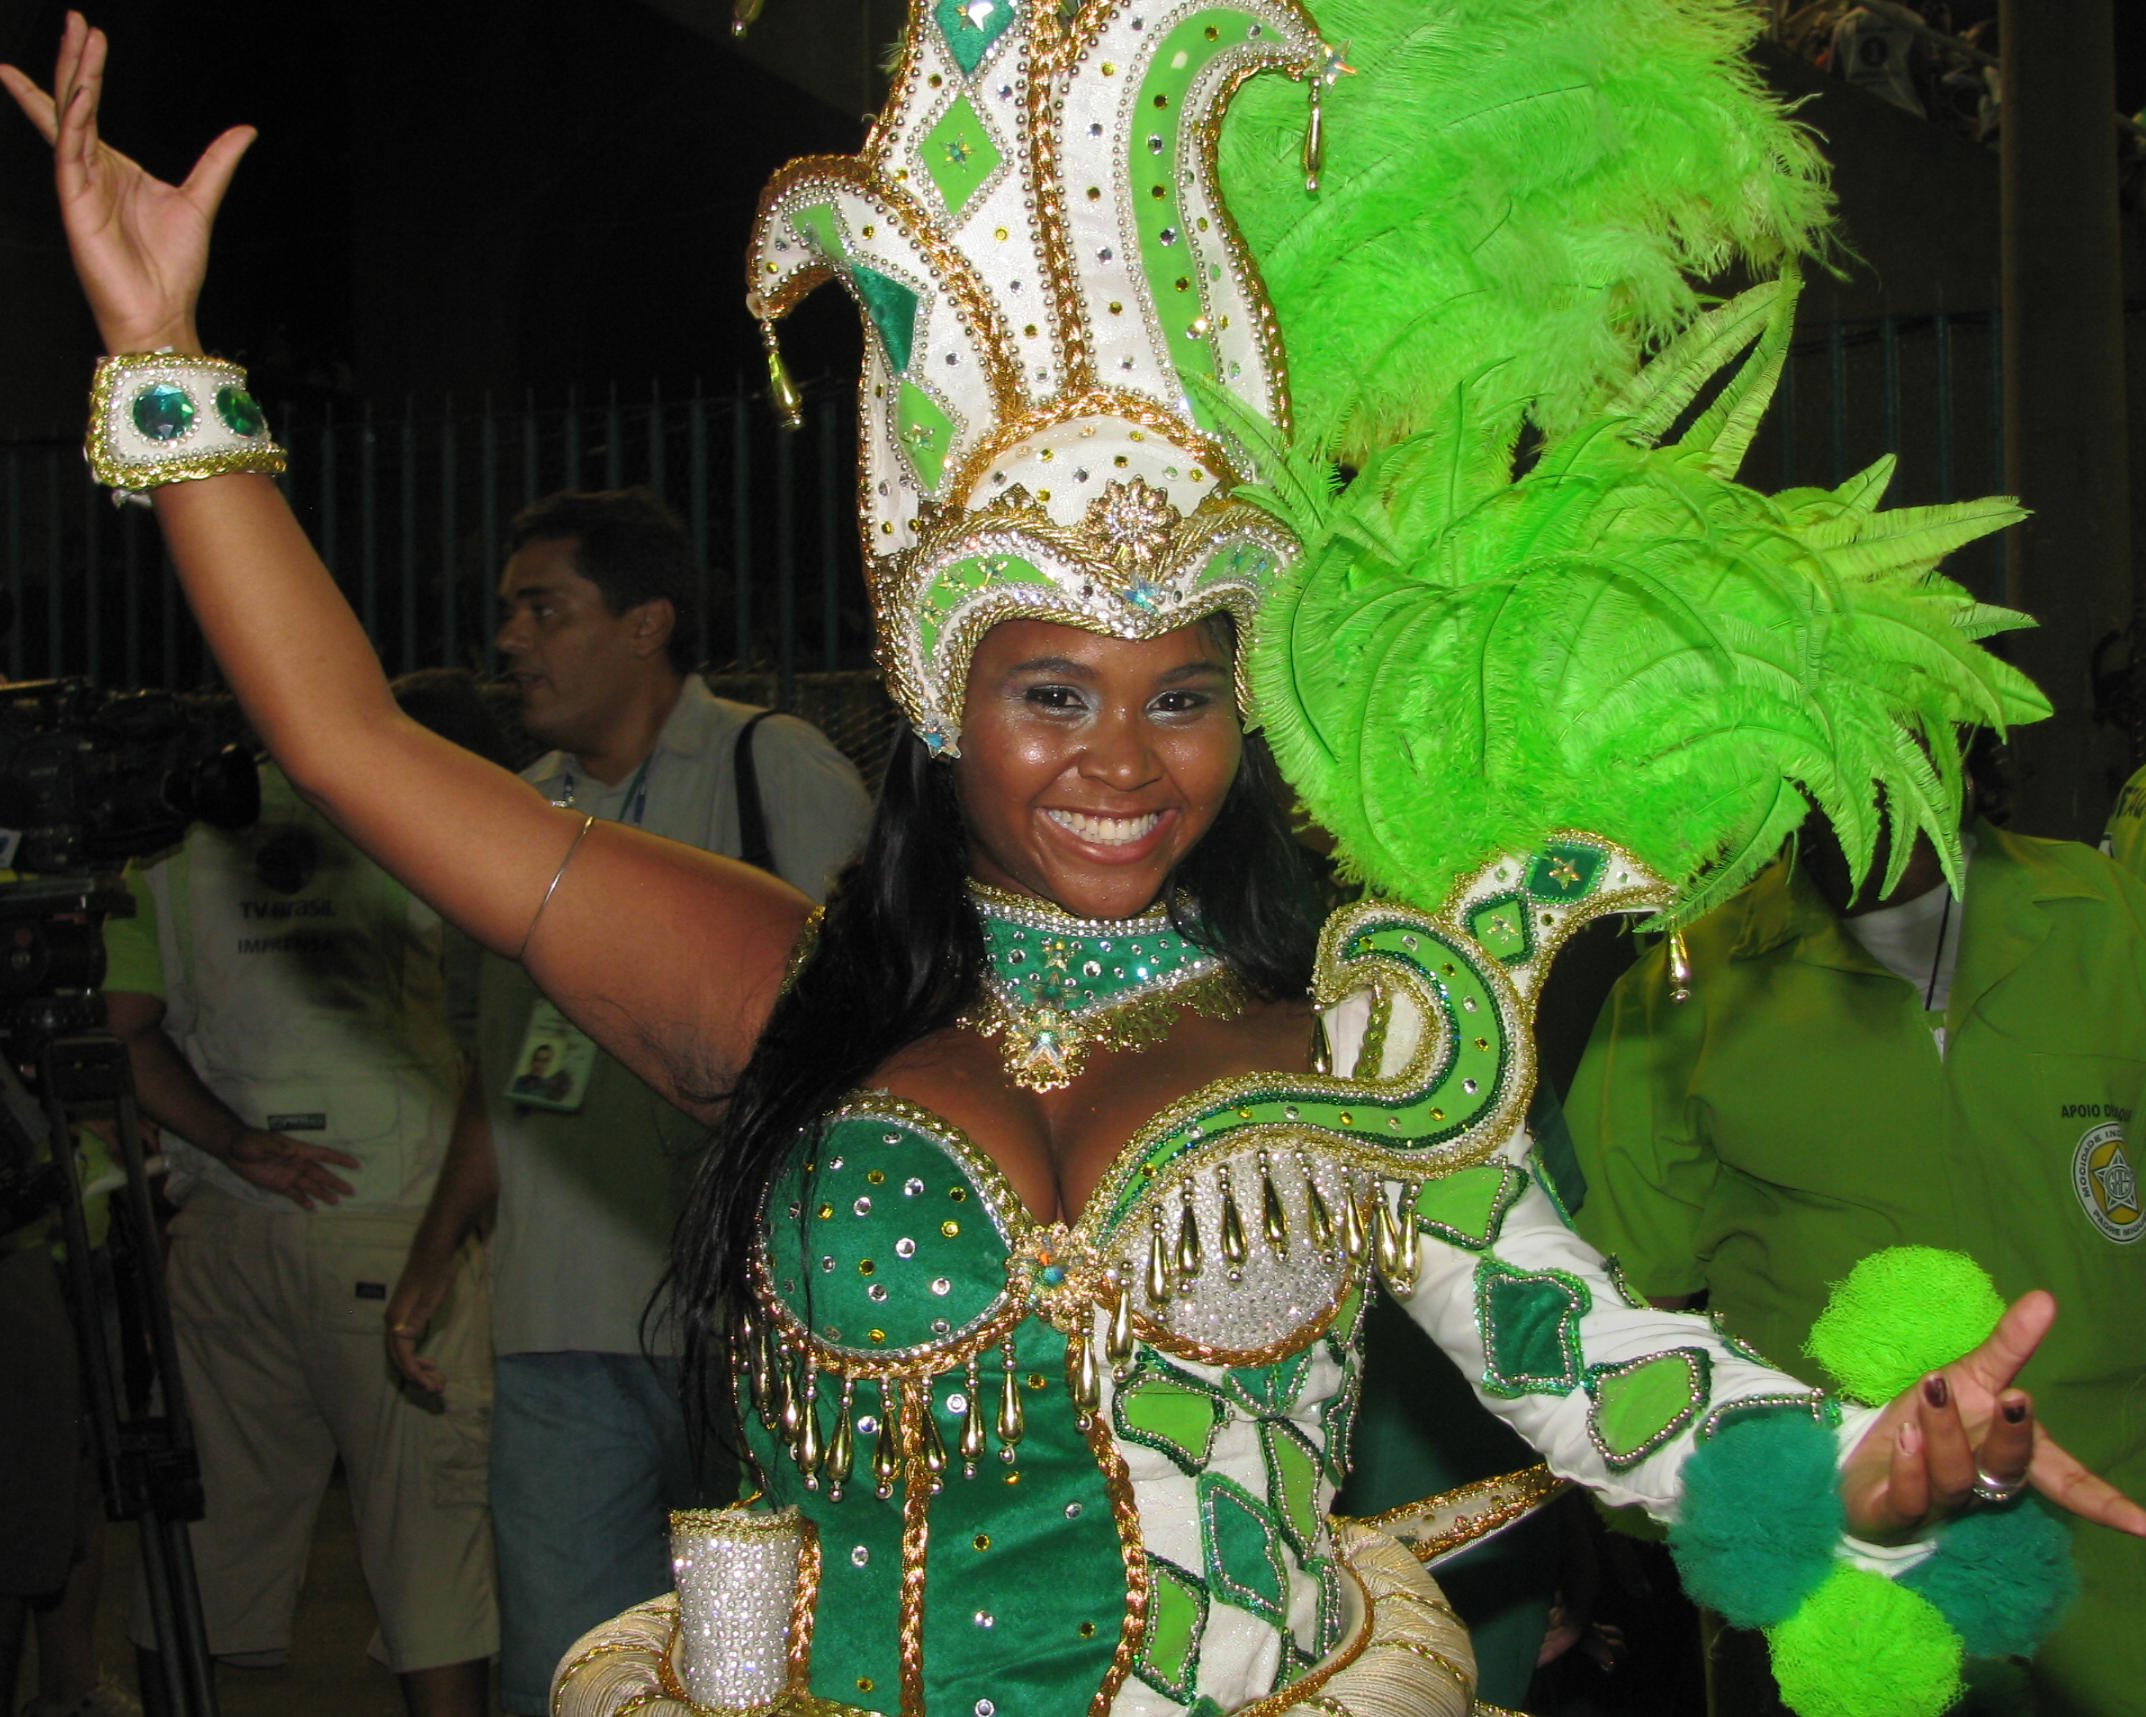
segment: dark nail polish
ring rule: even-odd
[[[1933,1374],[1924,1380],[1924,1397],[1932,1407],[1943,1409],[1949,1402],[1949,1389],[1942,1375]]]
[[[2002,1409],[2003,1417],[2007,1422],[2016,1425],[2026,1420],[2028,1409],[2025,1402],[2011,1402],[2005,1404]]]

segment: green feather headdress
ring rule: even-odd
[[[1614,837],[1671,886],[1670,923],[1694,918],[1752,877],[1815,806],[1831,818],[1859,878],[1891,821],[1890,883],[1922,831],[1956,867],[1957,727],[2035,719],[2048,709],[2034,688],[1977,642],[2027,618],[1979,603],[1934,570],[1944,554],[2021,516],[2010,500],[1881,511],[1889,457],[1839,487],[1766,496],[1735,481],[1786,355],[1799,261],[1824,258],[1831,198],[1812,138],[1762,87],[1745,55],[1757,25],[1752,9],[1711,0],[1450,0],[1325,0],[1316,22],[1356,71],[1323,92],[1324,158],[1315,195],[1302,182],[1302,99],[1270,78],[1240,95],[1221,138],[1220,175],[1282,326],[1296,426],[1292,438],[1215,398],[1258,481],[1239,493],[1272,513],[1303,546],[1264,608],[1247,667],[1255,710],[1306,810],[1334,835],[1345,868],[1380,891],[1434,906],[1490,860],[1575,829]],[[1708,311],[1694,282],[1732,267],[1775,280]]]
[[[1249,667],[1255,702],[1282,768],[1358,876],[1383,892],[1434,903],[1495,855],[1536,849],[1554,831],[1583,828],[1613,837],[1679,890],[1673,920],[1694,918],[1751,878],[1816,805],[1833,822],[1857,876],[1870,867],[1881,817],[1891,822],[1889,887],[1921,831],[1956,866],[1957,725],[2034,720],[2048,707],[2028,681],[1976,643],[2026,618],[1979,602],[1933,569],[1945,554],[2022,516],[2008,499],[1883,511],[1889,457],[1835,489],[1763,495],[1734,481],[1785,357],[1795,290],[1790,279],[1759,287],[1698,319],[1589,419],[1547,443],[1531,470],[1515,471],[1517,407],[1500,367],[1455,385],[1420,431],[1374,454],[1344,489],[1330,466],[1270,443],[1257,461],[1270,480],[1244,494],[1285,522],[1304,547],[1264,608]],[[1748,347],[1748,356],[1702,410],[1695,409],[1710,383]]]

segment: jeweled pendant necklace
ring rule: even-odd
[[[1140,1051],[1164,1040],[1185,1006],[1210,1017],[1231,1018],[1243,1010],[1247,996],[1241,979],[1223,960],[1183,938],[1161,905],[1129,920],[1081,919],[1039,900],[1016,896],[973,881],[968,885],[982,923],[988,960],[982,998],[961,1022],[986,1038],[1000,1038],[1005,1071],[1019,1086],[1040,1092],[1064,1088],[1079,1074],[1091,1047]]]

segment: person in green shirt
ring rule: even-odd
[[[1676,1001],[1666,945],[1656,945],[1614,988],[1575,1079],[1567,1111],[1588,1187],[1576,1219],[1583,1234],[1619,1259],[1637,1290],[1663,1303],[1705,1300],[1732,1333],[1807,1382],[1824,1381],[1802,1347],[1829,1290],[1862,1256],[1894,1244],[1934,1245],[1970,1253],[2008,1294],[2045,1283],[2070,1314],[2021,1375],[2046,1421],[2093,1469],[2134,1490],[2146,1479],[2146,1246],[2133,1120],[2146,1090],[2146,887],[2085,845],[2023,838],[1977,821],[1969,830],[1964,898],[1950,892],[1926,848],[1888,897],[1854,903],[1817,840],[1689,932],[1689,999]],[[2073,1538],[2084,1593],[2031,1668],[2039,1717],[2114,1717],[2146,1705],[2146,1544],[2084,1527]]]
[[[2119,791],[2102,838],[2102,849],[2133,877],[2146,881],[2146,767],[2130,776]]]

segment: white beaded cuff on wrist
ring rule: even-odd
[[[142,498],[144,490],[163,484],[240,472],[280,476],[287,467],[287,454],[270,438],[263,412],[247,389],[244,369],[224,361],[166,353],[107,356],[96,366],[85,455],[95,481],[114,490],[114,502]]]

